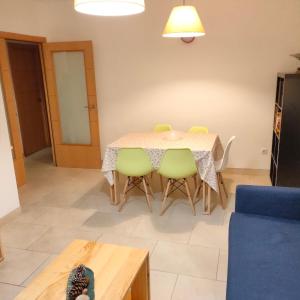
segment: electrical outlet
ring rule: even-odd
[[[268,155],[268,149],[266,148],[262,148],[261,151],[262,155]]]

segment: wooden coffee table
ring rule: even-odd
[[[82,263],[94,271],[95,279],[95,299],[100,300],[150,300],[149,277],[149,252],[146,250],[131,248],[108,244],[102,244],[89,241],[75,240],[41,273],[34,279],[32,283],[19,294],[15,299],[22,300],[33,300],[37,299],[54,300],[66,300],[66,289],[69,273],[72,269]]]

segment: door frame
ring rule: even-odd
[[[49,102],[47,85],[45,71],[43,48],[43,44],[47,42],[46,37],[41,36],[27,35],[0,31],[0,43],[1,47],[0,52],[0,72],[2,79],[2,86],[4,94],[4,103],[7,109],[7,119],[13,145],[14,145],[13,154],[14,163],[16,179],[18,188],[26,183],[26,176],[24,162],[24,157],[21,133],[19,119],[17,111],[16,101],[8,53],[7,48],[7,41],[30,42],[39,46],[39,51],[41,62],[43,80],[46,106],[48,118],[48,124],[51,142],[53,162],[56,166],[56,159],[55,150],[53,142],[53,135],[51,123],[51,115],[49,107]],[[1,50],[5,51],[4,54]]]

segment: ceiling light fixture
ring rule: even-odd
[[[193,6],[185,5],[185,0],[183,0],[183,5],[174,7],[171,12],[163,33],[163,37],[170,38],[181,38],[185,42],[189,43],[193,41],[196,37],[205,36],[205,31],[200,18],[198,14],[197,9]]]
[[[144,12],[145,8],[145,4],[144,0],[74,0],[74,6],[75,10],[81,13],[93,15],[104,16],[121,16],[138,14]]]

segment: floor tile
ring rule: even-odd
[[[44,213],[46,212],[47,208],[45,207],[40,207],[39,205],[35,204],[30,204],[32,205],[27,205],[21,208],[19,212],[15,215],[13,216],[11,220],[14,221],[16,220],[21,223],[34,223],[34,221]]]
[[[49,253],[54,254],[58,254],[66,248],[74,239],[93,240],[98,240],[99,234],[93,231],[86,231],[76,228],[77,229],[72,229],[57,227],[51,227],[46,233],[28,247],[29,251],[30,250]]]
[[[136,227],[140,221],[139,217],[132,216],[119,214],[96,212],[86,220],[86,222],[80,227],[84,230],[93,230],[99,233],[112,233],[130,235]]]
[[[31,275],[49,256],[48,254],[29,251],[11,248],[5,248],[5,257],[4,261],[0,265],[0,274],[1,282],[10,284],[19,285]]]
[[[228,261],[228,251],[224,250],[221,249],[220,252],[218,268],[217,276],[217,280],[223,281],[226,282],[227,280]]]
[[[218,262],[219,253],[219,249],[203,247],[199,246],[192,246],[183,244],[167,242],[160,242],[156,246],[151,257],[150,264],[150,268],[154,270],[187,275],[195,276],[203,278],[212,279],[216,279]]]
[[[149,250],[150,254],[153,250],[155,245],[156,245],[156,241],[142,238],[132,237],[118,234],[108,233],[103,233],[105,234],[101,235],[98,241],[102,243],[107,243],[121,245],[132,247],[145,249]]]
[[[4,284],[0,283],[0,292],[1,300],[11,300],[15,299],[15,298],[23,289],[23,287],[8,284]]]
[[[48,207],[47,212],[35,220],[36,225],[37,224],[42,224],[52,226],[60,226],[72,228],[76,228],[81,226],[90,216],[94,214],[95,210],[90,209],[86,210],[79,209],[73,208],[64,208],[52,207]]]
[[[44,225],[31,224],[27,223],[19,223],[18,220],[7,224],[1,228],[1,233],[3,245],[7,247],[12,247],[21,249],[25,249],[33,242],[39,238],[47,231],[49,227]]]
[[[188,218],[183,218],[163,216],[158,216],[154,215],[152,216],[144,216],[141,221],[134,230],[132,234],[134,236],[150,239],[159,240],[171,241],[184,243],[188,242],[192,231],[196,224],[198,219],[192,215]]]
[[[172,295],[176,282],[177,278],[177,274],[168,273],[156,271],[151,271],[150,274],[151,297],[151,300],[171,300]]]
[[[173,295],[172,300],[197,300],[201,299],[206,300],[225,300],[226,296],[226,284],[222,282],[211,280],[202,279],[193,277],[179,275]]]
[[[23,283],[22,281],[21,286],[27,287],[32,281],[38,275],[54,260],[57,256],[55,255],[51,255],[33,272]]]
[[[88,209],[92,209],[107,213],[118,213],[117,207],[111,204],[109,197],[106,193],[99,191],[98,190],[98,194],[88,193],[85,194],[78,198],[72,205],[73,208],[77,208],[85,210]]]
[[[226,224],[222,225],[215,225],[207,224],[203,222],[201,222],[196,225],[191,235],[190,242],[188,242],[192,245],[199,245],[207,247],[211,247],[220,248],[226,249],[228,244],[228,227]]]
[[[161,207],[161,203],[160,199],[161,193],[155,193],[154,195],[154,199],[151,199],[152,213],[149,209],[146,200],[145,196],[140,194],[138,195],[132,195],[129,193],[128,199],[121,212],[121,214],[140,215],[159,215]]]

